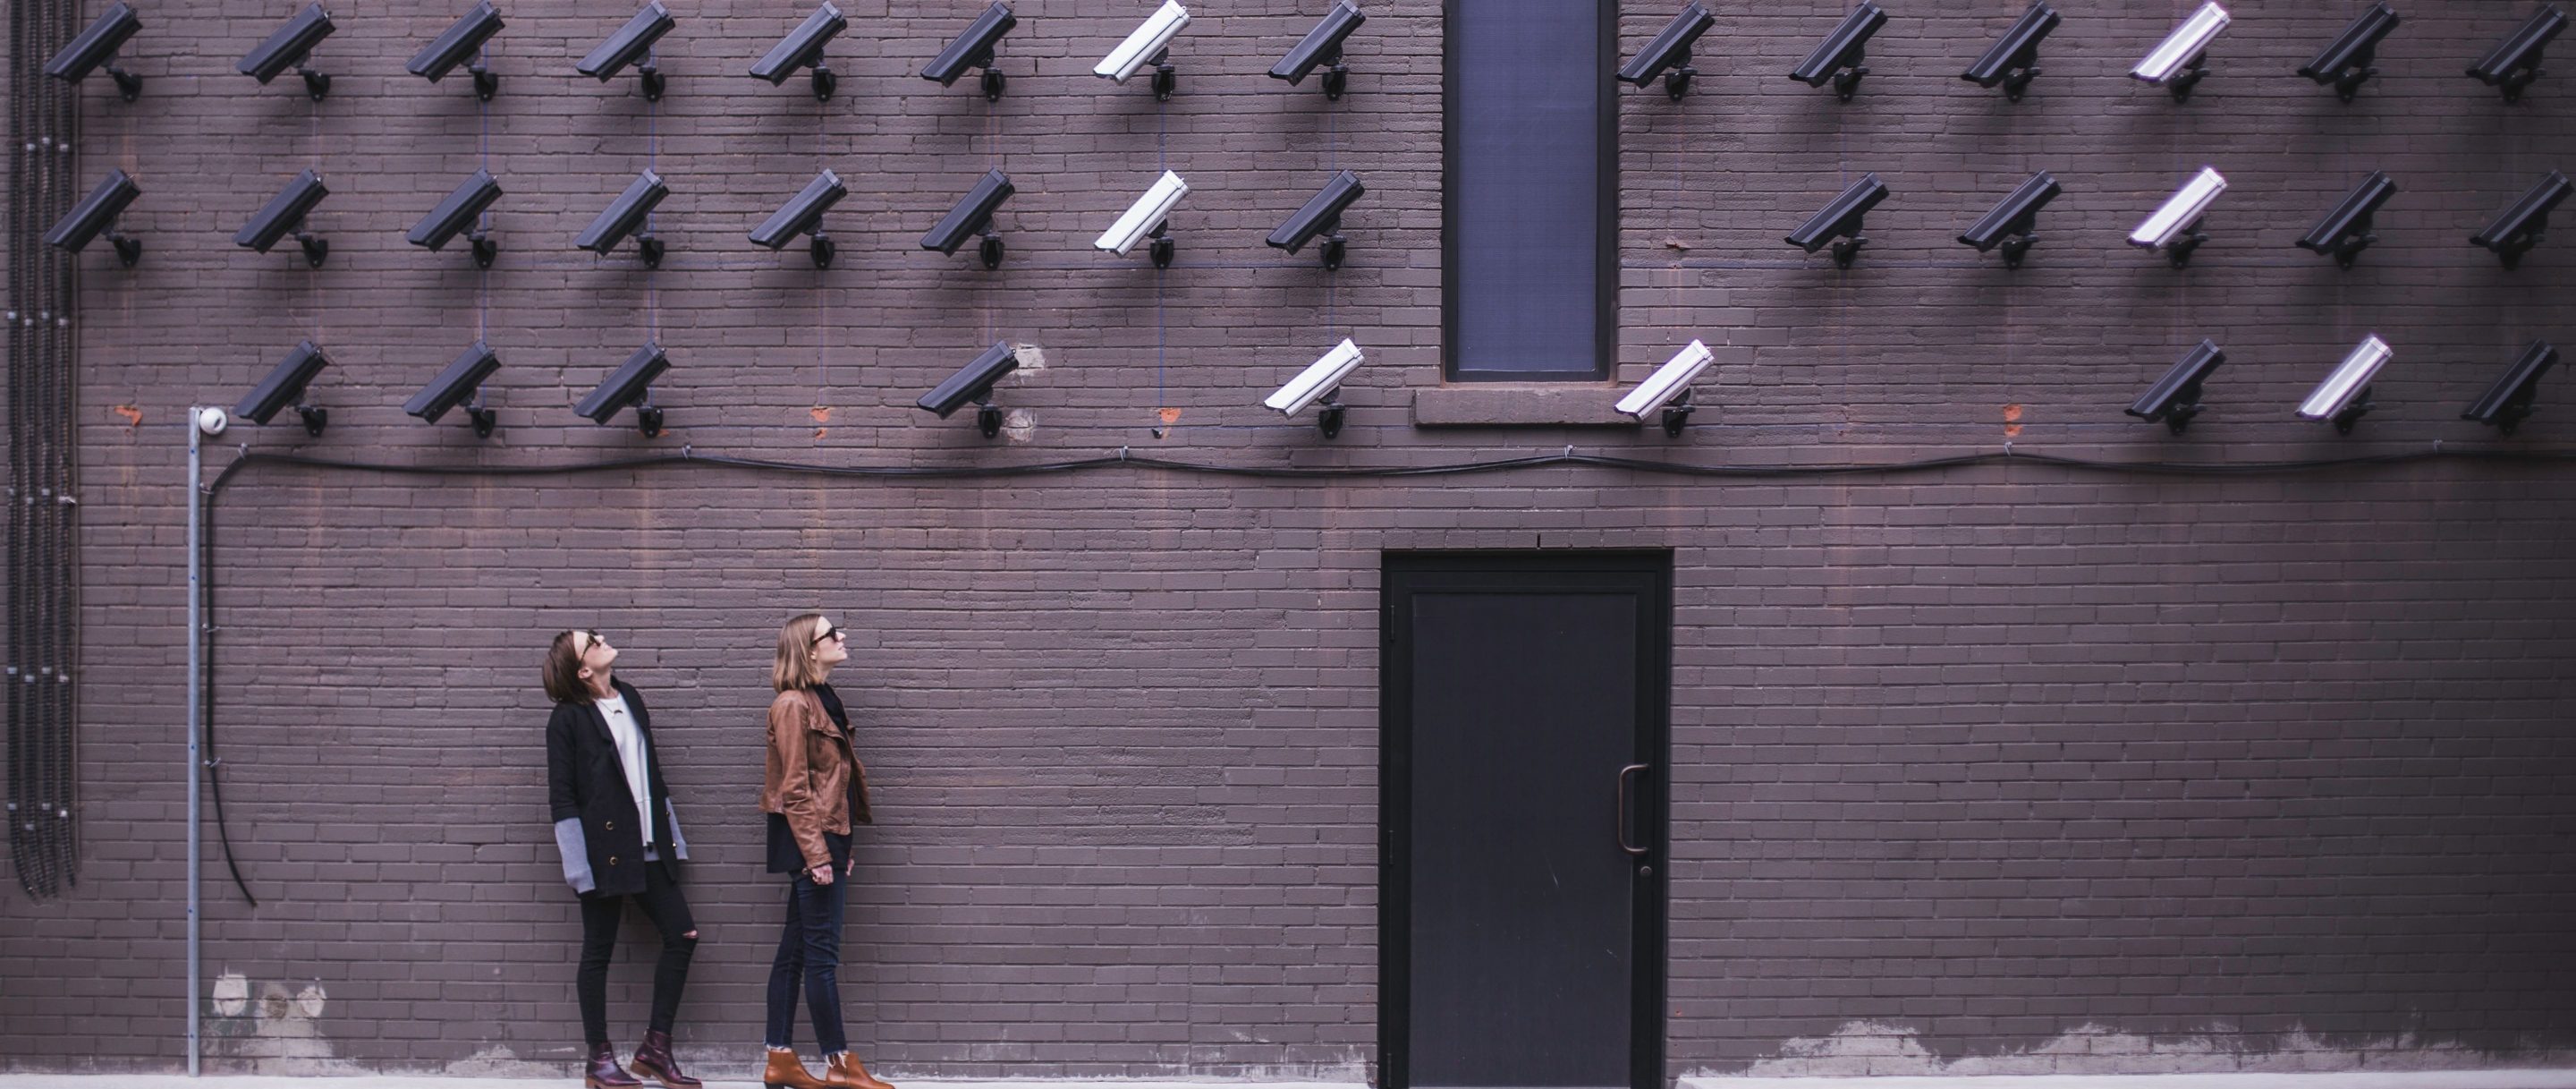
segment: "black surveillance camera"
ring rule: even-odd
[[[2525,24],[2467,70],[2467,75],[2500,90],[2506,102],[2517,102],[2523,90],[2542,74],[2541,64],[2545,47],[2568,26],[2569,18],[2554,6],[2544,4]]]
[[[1863,63],[1866,43],[1888,19],[1885,9],[1870,0],[1863,0],[1830,35],[1793,70],[1790,76],[1815,88],[1831,81],[1840,100],[1848,102],[1856,91],[1859,80],[1870,71]]]
[[[1329,100],[1338,100],[1346,89],[1348,72],[1343,60],[1344,41],[1366,20],[1366,16],[1347,0],[1337,0],[1332,10],[1287,54],[1270,68],[1268,75],[1296,86],[1319,65],[1328,66],[1322,85]]]
[[[2149,422],[2164,422],[2173,436],[2185,433],[2190,420],[2204,410],[2201,400],[2203,382],[2226,361],[2225,353],[2205,338],[2164,374],[2124,412]]]
[[[2542,240],[2550,213],[2576,189],[2562,172],[2550,171],[2540,182],[2504,211],[2487,228],[2470,238],[2471,243],[2495,252],[2506,269],[2517,268],[2522,255]]]
[[[2375,172],[2363,180],[2294,244],[2321,255],[2332,255],[2339,267],[2350,269],[2361,251],[2378,240],[2371,227],[2377,210],[2397,192],[2397,188],[2384,172]]]
[[[141,27],[139,15],[125,3],[116,2],[48,61],[45,71],[48,76],[76,84],[94,70],[104,67],[116,84],[124,101],[133,103],[140,95],[142,78],[113,64],[114,55]]]
[[[622,240],[642,227],[647,217],[670,191],[658,175],[647,169],[604,209],[577,238],[576,247],[604,255],[611,253]],[[638,237],[639,252],[648,268],[657,268],[664,249],[663,244],[648,233]]]
[[[497,421],[497,411],[477,405],[464,405],[470,397],[479,402],[481,386],[500,365],[497,355],[482,340],[477,340],[453,361],[430,383],[406,402],[403,411],[433,425],[451,410],[462,405],[466,408],[473,428],[478,437],[489,437]]]
[[[406,236],[411,244],[437,251],[459,234],[476,227],[478,219],[503,193],[497,182],[487,171],[479,169],[437,204]],[[489,269],[497,252],[497,244],[480,230],[475,230],[469,237],[476,266]]]
[[[2501,434],[2512,435],[2521,421],[2533,413],[2532,404],[2536,397],[2538,380],[2558,359],[2556,348],[2543,340],[2535,340],[2523,350],[2503,376],[2462,415],[2463,419],[2498,427]]]
[[[969,68],[982,68],[982,90],[988,100],[999,100],[1006,82],[1003,74],[993,67],[995,50],[999,42],[1017,24],[1015,14],[1007,4],[996,0],[968,28],[941,51],[921,72],[922,77],[950,87]]]
[[[1345,170],[1336,175],[1295,213],[1265,238],[1266,244],[1293,254],[1321,234],[1325,239],[1321,255],[1327,270],[1336,270],[1342,265],[1346,242],[1338,230],[1342,213],[1366,191],[1355,173]]]
[[[1714,14],[1696,0],[1691,0],[1641,51],[1618,70],[1617,78],[1641,88],[1647,86],[1659,75],[1664,75],[1667,93],[1675,102],[1684,97],[1690,83],[1697,73],[1690,60],[1695,43],[1715,22]]]
[[[779,250],[799,235],[811,235],[810,256],[816,268],[829,268],[836,248],[822,231],[821,220],[825,212],[847,195],[847,186],[831,171],[826,169],[777,210],[749,235],[750,241],[767,249]]]
[[[103,233],[108,237],[123,266],[131,268],[138,262],[142,247],[141,241],[114,231],[114,223],[118,216],[140,193],[139,186],[120,169],[111,169],[110,174],[46,233],[44,241],[48,244],[76,254]]]
[[[1860,235],[1865,214],[1887,197],[1890,191],[1873,172],[1853,182],[1831,202],[1785,239],[1811,254],[1831,243],[1835,265],[1848,269],[1868,239]]]
[[[2060,194],[2061,186],[2050,173],[2043,171],[2034,174],[2019,185],[1997,205],[1958,236],[1958,240],[1984,254],[2000,247],[2006,268],[2019,268],[2027,252],[2038,240],[2035,225],[2036,215]]]
[[[2028,85],[2042,71],[2038,64],[2038,47],[2060,22],[2061,16],[2045,2],[2034,2],[2006,33],[1963,73],[1961,78],[1988,89],[2002,86],[2009,101],[2020,102]]]
[[[1016,192],[1007,174],[995,168],[983,176],[921,240],[921,247],[947,256],[955,253],[969,237],[980,236],[979,257],[985,269],[998,268],[1003,258],[1003,244],[991,226],[992,216],[1001,204]]]
[[[319,3],[314,3],[292,18],[240,61],[236,69],[264,85],[289,68],[295,68],[303,78],[309,97],[318,102],[324,98],[330,86],[330,77],[312,69],[306,62],[312,49],[335,29],[331,17]]]
[[[329,252],[327,241],[304,230],[305,216],[329,194],[322,178],[308,168],[293,179],[258,212],[233,238],[236,244],[265,254],[281,239],[292,233],[299,242],[309,267],[319,268]]]
[[[577,71],[605,83],[633,63],[643,61],[639,69],[644,97],[649,101],[658,101],[665,89],[665,79],[647,56],[654,43],[674,27],[675,19],[659,0],[650,0],[645,6],[615,33],[595,48],[577,64]]]
[[[2379,72],[2374,65],[2377,46],[2401,23],[2400,17],[2383,3],[2374,3],[2320,53],[2296,72],[2320,85],[2332,86],[2341,101],[2352,102],[2364,82]]]
[[[667,356],[658,344],[648,341],[576,405],[576,414],[606,426],[619,410],[634,405],[639,430],[647,439],[660,435],[664,418],[662,410],[649,404],[651,383],[670,366]]]
[[[490,0],[480,0],[474,7],[415,55],[407,65],[407,71],[436,83],[460,64],[467,64],[477,98],[488,102],[497,90],[497,76],[489,71],[478,56],[486,42],[505,26]]]
[[[770,49],[750,71],[751,75],[779,87],[799,69],[812,67],[812,90],[818,101],[828,101],[836,86],[836,78],[824,61],[823,51],[827,43],[847,26],[848,19],[832,3],[824,2],[794,30]]]
[[[1002,421],[1002,411],[991,403],[994,384],[1018,368],[1019,362],[1010,343],[997,342],[965,367],[918,400],[918,407],[945,419],[969,402],[978,405],[978,428],[987,439],[998,436]]]
[[[320,437],[327,423],[327,410],[303,402],[308,385],[330,362],[321,350],[309,340],[299,343],[234,409],[233,414],[264,426],[281,410],[291,405],[296,408],[309,436]]]

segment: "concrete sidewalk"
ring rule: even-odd
[[[1944,1077],[1902,1076],[1830,1078],[1688,1077],[1678,1079],[1675,1089],[2576,1089],[2576,1070],[2497,1069],[2448,1071],[2293,1073],[2217,1073],[2150,1075],[2057,1075]],[[268,1089],[563,1089],[581,1084],[578,1076],[545,1079],[408,1075],[314,1077],[215,1075],[192,1078],[178,1074],[0,1074],[0,1089]],[[902,1089],[1368,1089],[1360,1084],[1226,1080],[1129,1080],[1033,1079],[1005,1081],[900,1078]],[[758,1081],[706,1079],[708,1089],[758,1089]]]

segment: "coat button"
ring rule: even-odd
[[[605,821],[603,827],[607,830],[613,831],[616,827],[614,821]]]
[[[618,864],[618,860],[616,856],[612,856],[607,859],[607,865],[614,866]]]

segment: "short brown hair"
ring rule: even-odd
[[[590,688],[579,675],[583,667],[582,654],[575,647],[575,631],[565,630],[555,636],[545,657],[542,669],[543,686],[547,695],[558,703],[576,701],[591,697]]]
[[[811,688],[823,681],[824,674],[814,656],[816,631],[824,617],[821,613],[809,613],[797,615],[786,623],[779,633],[773,670],[773,687],[778,692]]]

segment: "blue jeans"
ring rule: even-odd
[[[790,1048],[800,979],[819,1046],[825,1055],[848,1050],[836,976],[849,875],[838,873],[830,886],[817,885],[806,873],[794,874],[782,932],[768,983],[766,1042],[772,1048]]]

